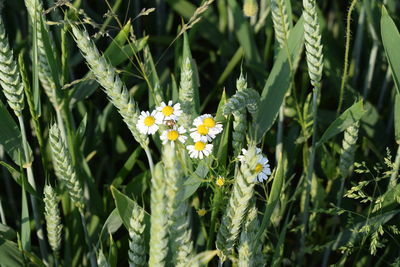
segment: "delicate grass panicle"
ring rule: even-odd
[[[234,155],[237,156],[240,154],[246,134],[247,126],[247,116],[246,109],[247,108],[243,107],[239,109],[232,112],[234,118],[233,125],[232,142],[232,146],[234,149]],[[240,75],[240,76],[236,83],[237,91],[242,91],[246,89],[247,87],[247,82],[243,75],[242,71]]]
[[[236,176],[231,195],[225,212],[222,218],[221,225],[218,232],[216,246],[220,253],[220,256],[222,261],[226,260],[226,257],[232,255],[235,244],[239,234],[242,222],[246,214],[250,199],[251,199],[254,193],[254,180],[257,174],[254,170],[255,170],[259,158],[256,154],[256,150],[254,146],[251,146],[245,156],[244,161],[241,165],[240,170]]]
[[[129,93],[125,85],[121,80],[117,73],[115,68],[107,61],[105,57],[101,55],[95,45],[91,40],[87,32],[79,30],[76,25],[71,25],[75,40],[81,52],[95,76],[99,84],[104,88],[107,95],[112,103],[118,110],[131,132],[136,141],[141,144],[142,147],[147,147],[148,144],[148,140],[147,136],[143,135],[137,130],[136,125],[139,115],[139,111],[135,102]]]
[[[184,182],[184,173],[174,148],[169,143],[163,147],[163,154],[164,172],[166,185],[167,207],[169,218],[170,242],[174,265],[183,267],[188,265],[192,257],[193,245],[191,238],[190,222],[188,214],[189,208],[187,200],[183,200],[184,190],[183,184]]]
[[[253,115],[257,113],[258,109],[259,101],[260,97],[259,93],[255,90],[251,88],[248,88],[238,91],[229,99],[225,105],[223,110],[223,114],[226,116],[232,113],[237,110],[242,108],[245,106],[249,112]]]
[[[341,177],[345,178],[349,177],[351,175],[352,169],[354,162],[354,155],[355,153],[357,140],[358,138],[359,122],[357,121],[356,123],[350,126],[346,129],[344,133],[344,137],[342,143],[342,151],[341,153],[339,166]]]
[[[149,267],[153,267],[164,266],[168,252],[168,219],[166,211],[165,196],[165,178],[162,164],[158,163],[155,167],[154,174],[152,178],[151,184],[151,223],[150,234]]]
[[[143,209],[142,209],[137,205],[135,205],[132,211],[132,214],[130,219],[129,232],[130,239],[129,242],[129,249],[128,253],[129,257],[129,266],[132,267],[146,266],[146,251],[144,241],[144,237],[143,233],[145,229],[144,218],[145,213]]]
[[[10,107],[12,108],[14,112],[17,117],[22,116],[22,111],[24,108],[24,90],[16,62],[13,56],[13,53],[9,45],[8,39],[6,34],[4,25],[2,17],[0,15],[0,84],[3,89],[4,94]]]
[[[256,241],[258,239],[256,238],[260,225],[257,217],[258,211],[255,205],[255,201],[253,201],[253,205],[250,206],[247,216],[244,223],[243,229],[241,233],[238,248],[238,267],[243,267],[262,266],[265,262],[263,258],[262,249],[261,243]]]
[[[320,89],[321,87],[321,82],[323,66],[323,56],[322,51],[323,47],[321,43],[321,39],[320,28],[318,20],[316,0],[303,0],[303,4],[304,8],[303,10],[304,24],[304,35],[305,39],[306,55],[308,68],[308,72],[310,77],[311,83],[314,87]]]
[[[285,1],[286,0],[271,0],[271,7],[272,17],[275,33],[276,38],[279,43],[280,47],[283,47],[287,45],[287,42],[289,34],[289,25],[287,7]]]
[[[62,227],[59,208],[58,207],[58,199],[56,194],[54,190],[50,185],[46,185],[44,189],[44,199],[43,199],[45,206],[45,217],[47,229],[47,236],[51,247],[55,254],[58,254],[61,248],[61,244],[62,236],[61,238],[62,231]]]
[[[77,177],[73,166],[71,160],[69,152],[65,144],[65,142],[60,135],[60,131],[57,124],[53,124],[50,129],[49,139],[53,157],[53,164],[56,174],[60,180],[64,182],[66,186],[71,199],[77,208],[81,211],[83,211],[84,207],[82,188]]]
[[[38,73],[40,81],[44,90],[50,101],[55,108],[60,109],[59,104],[57,101],[57,90],[55,82],[53,78],[47,58],[44,44],[42,27],[41,20],[45,21],[43,14],[43,5],[41,0],[25,0],[25,4],[27,8],[31,24],[36,32],[36,42],[38,54]],[[54,43],[52,42],[52,38],[50,38],[50,44],[52,48],[52,51],[54,51]],[[49,31],[48,30],[46,23],[43,23],[45,31]],[[49,33],[50,37],[51,37],[50,31]]]
[[[187,57],[182,60],[180,85],[179,92],[179,101],[181,104],[181,108],[183,112],[180,118],[180,121],[184,127],[189,128],[192,123],[195,116],[193,113],[193,107],[194,103],[195,95],[193,88],[193,71],[192,71],[190,58]]]

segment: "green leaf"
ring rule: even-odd
[[[99,237],[99,243],[102,242],[104,242],[109,235],[115,233],[121,226],[123,222],[120,216],[117,208],[115,208],[110,214],[106,220],[101,230]]]
[[[263,217],[260,227],[260,229],[257,234],[256,240],[259,240],[268,226],[269,225],[271,216],[279,200],[285,177],[285,171],[287,167],[287,161],[285,156],[283,155],[279,161],[277,168],[277,170],[274,176],[272,186]]]
[[[381,26],[381,33],[383,45],[385,49],[386,54],[391,70],[395,85],[396,85],[397,93],[400,93],[400,54],[399,52],[400,36],[399,32],[394,22],[389,15],[385,7],[383,5],[382,9]]]
[[[120,170],[117,174],[112,183],[112,184],[114,187],[118,187],[123,183],[125,179],[131,172],[133,168],[137,162],[137,160],[142,150],[142,149],[139,145],[132,153],[128,159],[124,164]]]
[[[84,137],[85,131],[86,133],[87,121],[87,113],[86,113],[79,126],[76,132],[76,143],[80,145],[82,142]]]
[[[113,186],[111,186],[111,190],[113,197],[114,198],[116,207],[124,225],[128,230],[129,228],[131,215],[133,210],[135,206],[138,206],[141,210],[142,208],[135,201],[129,198],[129,197],[122,193]],[[144,231],[144,235],[146,240],[145,243],[147,244],[149,240],[150,222],[150,215],[146,212],[145,211],[144,221],[144,225],[145,223],[146,227]]]
[[[2,161],[0,161],[0,165],[4,166],[10,173],[12,178],[18,183],[21,187],[24,186],[26,191],[27,191],[32,195],[38,198],[39,198],[39,196],[36,191],[28,182],[24,174],[18,171],[10,165]]]
[[[202,160],[204,161],[200,161],[200,162],[195,171],[195,172],[190,175],[188,179],[184,182],[185,188],[185,193],[183,199],[184,200],[185,200],[195,193],[198,188],[203,181],[204,183],[204,178],[205,178],[209,171],[208,164],[207,166],[206,160]]]
[[[204,251],[194,256],[192,260],[189,262],[190,266],[195,266],[199,265],[201,266],[206,265],[206,267],[209,261],[210,261],[217,255],[218,251],[219,250],[206,250],[208,251]]]
[[[0,119],[1,123],[0,130],[0,144],[4,146],[4,148],[7,153],[17,165],[21,166],[27,163],[26,161],[21,161],[21,158],[24,158],[21,133],[19,128],[6,108],[0,100]],[[32,151],[28,146],[29,152],[29,158],[32,158]]]
[[[324,133],[319,141],[318,140],[317,146],[321,145],[331,138],[340,133],[346,129],[351,125],[360,120],[365,113],[367,111],[363,108],[363,104],[362,100],[359,101],[354,104],[340,115],[335,121],[331,123],[327,130]]]
[[[0,253],[1,265],[4,266],[24,266],[22,254],[18,248],[17,244],[11,241],[4,239],[0,237]]]
[[[394,117],[395,133],[395,139],[398,144],[400,144],[400,95],[398,94],[396,94],[395,103]]]
[[[200,105],[199,94],[199,83],[198,72],[197,67],[195,61],[192,56],[190,48],[188,36],[187,35],[185,31],[184,35],[183,46],[182,63],[187,58],[189,58],[192,72],[192,88],[194,95],[194,100],[193,111],[196,116],[199,114]]]
[[[109,241],[110,245],[109,250],[109,254],[108,261],[111,267],[115,267],[117,266],[118,258],[118,249],[116,244],[113,239],[112,235],[110,233],[109,237]]]
[[[286,49],[282,49],[279,53],[262,92],[260,101],[259,110],[256,116],[256,119],[254,123],[255,141],[260,142],[265,133],[271,128],[277,116],[284,99],[285,94],[289,90],[291,82],[291,72]],[[303,43],[303,18],[300,18],[296,25],[291,31],[289,37],[289,45],[288,49],[293,63],[300,54]]]
[[[10,240],[16,238],[17,234],[14,229],[4,224],[0,223],[0,237],[2,237]]]

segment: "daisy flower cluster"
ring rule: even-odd
[[[179,118],[183,111],[182,111],[179,103],[174,104],[170,100],[167,104],[162,101],[161,105],[151,112],[147,111],[142,111],[137,122],[137,129],[143,134],[148,135],[152,135],[160,130],[160,139],[164,145],[168,143],[174,146],[176,142],[185,143],[188,137],[186,134],[187,130],[183,126],[179,126]],[[186,146],[187,149],[191,158],[199,158],[201,159],[210,155],[212,150],[213,146],[210,142],[223,130],[222,124],[218,123],[212,115],[208,114],[204,114],[194,119],[193,124],[193,128],[190,129],[190,136],[194,144]]]
[[[260,148],[256,148],[256,154],[258,158],[258,161],[254,171],[257,175],[254,181],[255,182],[262,182],[267,180],[271,174],[271,171],[268,159],[262,153]],[[242,155],[238,155],[238,159],[243,163],[245,159],[245,155],[247,154],[247,150],[246,149],[242,149]]]

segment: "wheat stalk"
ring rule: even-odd
[[[218,232],[216,245],[219,251],[221,260],[225,261],[227,256],[232,255],[235,244],[240,231],[241,225],[251,198],[254,192],[254,181],[256,174],[254,171],[258,161],[258,157],[256,154],[256,150],[254,146],[251,146],[246,154],[243,162],[236,176],[229,202],[225,212],[222,218],[221,225]]]
[[[91,40],[86,30],[82,31],[78,29],[75,25],[71,25],[72,31],[76,42],[89,67],[95,75],[97,81],[103,88],[111,102],[118,110],[128,127],[136,141],[141,144],[142,147],[146,148],[148,144],[148,138],[139,132],[136,127],[137,119],[138,121],[139,112],[137,105],[129,93],[125,85],[121,80],[114,67],[107,61],[105,57],[101,55],[94,43]]]
[[[42,22],[46,21],[43,15],[43,6],[41,0],[25,0],[25,5],[26,5],[31,23],[33,26],[33,30],[36,31],[36,35],[38,56],[38,75],[43,88],[50,101],[56,110],[60,109],[61,104],[58,103],[57,90],[56,85],[51,72],[48,62],[44,45],[42,26]],[[50,50],[54,51],[54,43],[52,42],[52,38],[50,38],[50,45],[52,49]],[[44,27],[44,30],[50,33],[45,23],[43,23]],[[50,37],[52,36],[49,34]]]
[[[184,190],[183,184],[184,182],[184,175],[182,166],[177,157],[175,149],[170,144],[164,145],[162,160],[164,164],[166,185],[167,209],[169,217],[170,240],[172,256],[173,258],[174,266],[178,266],[183,267],[188,265],[192,257],[193,248],[193,244],[191,240],[191,233],[189,217],[188,213],[189,209],[188,202],[183,200]]]
[[[16,62],[13,56],[13,53],[9,45],[8,39],[6,34],[4,25],[2,17],[0,15],[0,84],[6,97],[8,104],[13,110],[17,117],[22,116],[22,112],[24,108],[24,89],[21,80]]]
[[[168,231],[167,227],[168,221],[167,215],[165,211],[166,207],[165,200],[165,177],[163,171],[163,166],[159,162],[155,167],[154,173],[152,177],[151,198],[151,217],[150,240],[150,250],[149,267],[153,267],[164,266],[168,252]]]
[[[47,229],[47,236],[51,247],[54,252],[57,256],[61,248],[61,236],[63,227],[61,223],[60,212],[58,206],[58,201],[57,196],[54,190],[50,185],[46,185],[44,189],[44,198],[43,200],[45,204],[45,217]]]
[[[132,211],[132,214],[130,219],[129,232],[130,239],[129,242],[129,253],[128,251],[129,259],[129,266],[133,267],[146,266],[146,257],[145,252],[144,237],[143,233],[145,228],[145,225],[143,221],[145,213],[143,209],[142,209],[137,205],[135,205]]]
[[[57,177],[65,183],[67,187],[69,195],[71,199],[77,208],[82,212],[84,208],[82,188],[76,176],[75,170],[72,164],[69,152],[64,141],[61,136],[60,131],[57,124],[53,124],[50,129],[49,138],[51,148],[53,157],[53,164]]]

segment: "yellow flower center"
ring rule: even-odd
[[[144,123],[147,127],[152,126],[155,122],[155,118],[153,116],[149,116],[144,119]]]
[[[205,148],[206,144],[203,142],[199,141],[195,143],[194,146],[195,150],[199,151],[203,151]]]
[[[172,130],[168,132],[167,135],[167,139],[173,141],[177,140],[179,136],[179,135],[178,131],[174,130]]]
[[[201,217],[205,215],[206,214],[206,210],[204,209],[201,209],[197,210],[198,215]]]
[[[259,163],[258,163],[255,168],[255,172],[258,173],[260,173],[263,169],[263,165]]]
[[[171,106],[165,106],[162,110],[163,115],[165,116],[169,116],[173,114],[174,110]]]
[[[222,185],[223,187],[225,180],[224,182],[224,178],[220,177],[219,177],[216,182],[217,185],[221,187]]]
[[[201,126],[200,124],[197,128],[197,132],[201,135],[207,135],[209,131],[207,127],[203,124]]]
[[[209,117],[208,117],[204,119],[203,123],[206,127],[211,128],[215,127],[216,123],[214,119]]]

